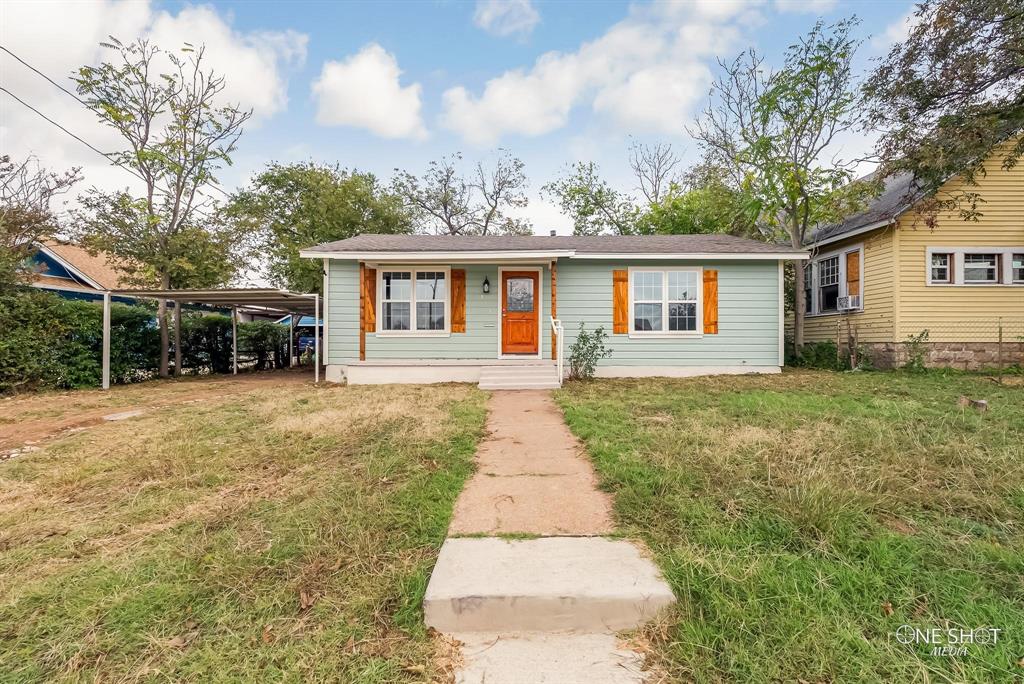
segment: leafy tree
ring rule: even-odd
[[[58,220],[51,207],[54,198],[68,191],[80,178],[78,167],[63,173],[50,172],[42,168],[35,157],[13,162],[9,155],[0,156],[0,293],[22,280],[26,274],[24,267],[28,259],[35,251],[36,243],[54,234],[58,227]]]
[[[525,192],[527,185],[523,162],[500,149],[495,163],[489,167],[480,162],[476,164],[471,175],[465,176],[460,169],[462,155],[458,153],[430,163],[426,172],[419,177],[398,169],[392,182],[393,191],[402,198],[412,213],[416,229],[424,232],[454,235],[532,234],[532,228],[528,221],[509,215],[510,211],[527,206],[528,202]]]
[[[186,45],[178,52],[164,51],[144,39],[126,45],[115,39],[102,45],[115,54],[112,61],[80,68],[75,78],[79,94],[102,122],[120,133],[126,148],[109,155],[114,163],[133,171],[141,180],[141,193],[128,189],[109,194],[93,188],[85,198],[78,238],[88,247],[114,254],[128,281],[144,286],[167,288],[209,286],[227,281],[235,269],[224,253],[232,242],[211,228],[218,225],[207,212],[214,204],[205,192],[216,187],[216,173],[230,158],[251,112],[221,103],[226,80],[203,67],[204,49]],[[165,302],[161,301],[158,312],[161,341],[160,376],[167,376],[169,339]]]
[[[757,221],[760,205],[749,194],[731,186],[724,171],[709,164],[701,163],[691,169],[681,177],[678,183],[673,183],[660,201],[651,204],[641,220],[646,227],[641,232],[663,234],[692,234],[725,233],[747,237],[760,237]]]
[[[939,209],[959,211],[964,218],[977,219],[979,197],[972,191],[935,194],[949,177],[961,173],[970,186],[984,170],[983,163],[996,146],[1024,130],[1024,5],[1018,0],[929,0],[917,5],[908,38],[895,45],[866,82],[865,91],[869,104],[866,126],[883,131],[877,147],[884,175],[905,170],[916,175],[918,189],[933,198],[925,203],[933,215]],[[1024,152],[1024,138],[1019,137],[1002,152],[1002,166],[1013,167]]]
[[[383,188],[373,175],[310,162],[289,165],[271,164],[253,180],[250,186],[234,195],[226,211],[226,217],[243,232],[253,237],[259,249],[267,257],[268,277],[281,286],[304,292],[320,292],[322,288],[322,264],[299,257],[299,250],[321,243],[347,238],[362,233],[406,233],[412,231],[412,218],[399,196]]]
[[[711,88],[712,102],[691,132],[700,143],[709,161],[727,172],[732,181],[758,204],[759,221],[771,237],[784,234],[794,248],[802,248],[812,227],[834,221],[856,209],[875,188],[869,184],[852,182],[853,162],[841,160],[831,154],[836,137],[856,126],[857,93],[850,66],[859,43],[850,36],[857,20],[848,20],[826,27],[820,21],[807,35],[787,50],[782,68],[776,71],[766,69],[757,53],[750,49],[723,67],[724,72]],[[804,291],[797,287],[795,310],[795,345],[798,353],[803,344]],[[803,282],[804,263],[795,262],[795,282]]]
[[[650,222],[644,220],[649,209],[667,200],[677,189],[678,178],[675,171],[681,161],[670,144],[659,143],[653,146],[633,142],[630,147],[629,164],[637,183],[635,190],[639,192],[640,199],[629,193],[617,190],[601,177],[598,165],[593,162],[576,162],[567,169],[561,177],[543,186],[541,193],[556,198],[563,213],[572,218],[576,235],[614,234],[627,235],[657,232]]]
[[[611,187],[600,175],[598,166],[593,162],[575,162],[562,177],[545,185],[542,189],[543,194],[557,198],[562,212],[572,218],[576,235],[596,235],[609,233],[624,235],[637,234],[640,230],[639,220],[642,215],[642,210],[632,197]]]

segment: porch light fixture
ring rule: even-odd
[[[490,290],[490,285],[489,280],[485,275],[485,278],[482,285],[482,290],[484,294],[489,294]]]

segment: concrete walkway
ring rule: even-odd
[[[427,624],[460,640],[465,663],[456,680],[462,684],[518,682],[550,682],[590,684],[634,684],[644,681],[641,656],[622,647],[614,632],[639,626],[675,599],[645,550],[634,542],[603,538],[613,531],[610,498],[598,490],[591,465],[547,391],[493,392],[488,421],[489,435],[477,452],[477,471],[457,500],[453,519],[426,592],[424,611]],[[482,535],[519,535],[538,535],[516,540]]]

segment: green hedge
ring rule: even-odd
[[[30,290],[0,296],[0,392],[41,387],[67,388],[98,385],[101,379],[102,307],[93,302],[64,299],[50,293]],[[120,383],[129,382],[150,376],[155,370],[159,347],[159,334],[154,324],[152,311],[144,307],[113,304],[111,308],[111,381]]]
[[[60,388],[95,387],[101,383],[102,307],[96,302],[65,299],[51,293],[28,289],[0,294],[0,393],[43,387]],[[114,303],[111,307],[111,382],[121,384],[152,378],[157,374],[159,361],[159,335],[153,307]],[[182,327],[182,367],[187,372],[230,373],[232,352],[231,321],[229,316],[185,313]],[[255,363],[256,369],[279,368],[287,365],[288,328],[270,322],[239,323],[239,358],[244,363]]]

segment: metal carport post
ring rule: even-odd
[[[108,291],[103,294],[102,389],[110,389],[111,299],[112,295],[134,298],[164,299],[174,301],[176,306],[184,304],[205,305],[217,308],[230,308],[232,312],[232,371],[237,374],[237,308],[242,307],[258,308],[269,313],[282,313],[314,316],[314,349],[315,383],[320,381],[320,298],[318,294],[295,293],[285,290],[266,288],[238,288],[232,289],[180,290],[128,290]],[[289,350],[293,343],[290,335]]]

